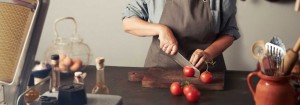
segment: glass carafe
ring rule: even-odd
[[[46,62],[50,62],[50,56],[54,54],[59,54],[60,59],[58,60],[60,61],[59,66],[60,71],[64,73],[69,72],[74,72],[79,70],[85,68],[85,66],[89,64],[90,58],[90,49],[88,45],[84,43],[82,37],[81,39],[78,33],[77,35],[77,24],[76,20],[72,17],[62,17],[64,18],[57,19],[54,24],[55,40],[54,38],[53,42],[48,48],[45,55],[45,60]],[[73,21],[75,25],[75,30],[73,34],[72,33],[70,37],[62,37],[58,34],[57,29],[57,23],[63,20],[66,20],[69,19]]]

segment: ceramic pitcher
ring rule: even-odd
[[[248,74],[247,81],[248,85],[253,96],[254,97],[255,105],[296,105],[298,95],[300,94],[298,93],[296,93],[294,87],[290,84],[290,80],[297,77],[289,76],[281,76],[283,77],[269,76],[262,74],[264,73],[258,72],[250,72],[252,73]],[[252,84],[251,83],[251,78],[254,76],[258,76],[260,79],[255,89],[254,89]]]

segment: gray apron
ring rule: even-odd
[[[159,23],[168,26],[172,31],[178,42],[179,50],[178,50],[185,58],[189,60],[191,56],[196,49],[200,49],[204,50],[205,49],[216,40],[217,36],[218,37],[216,33],[214,33],[214,22],[211,13],[209,0],[166,0],[165,6]],[[159,46],[160,40],[159,42],[158,36],[154,36],[145,62],[145,67],[151,67],[174,68],[182,68],[171,58],[160,49]],[[215,66],[209,69],[222,70],[226,70],[226,68],[222,54],[214,59],[216,62]],[[206,69],[205,67],[201,69]]]

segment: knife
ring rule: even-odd
[[[174,55],[170,55],[170,57],[182,67],[188,66],[192,67],[195,71],[194,77],[195,76],[196,77],[200,77],[200,70],[198,69],[192,64],[184,57],[178,52]],[[205,60],[201,58],[200,61],[204,62],[203,61]]]

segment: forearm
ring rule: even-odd
[[[125,18],[123,21],[123,30],[128,33],[138,36],[144,37],[145,36],[155,36],[159,35],[159,33],[165,26],[158,24],[150,23],[139,18],[131,17],[133,18]]]
[[[212,59],[218,56],[219,55],[229,47],[231,46],[234,40],[234,38],[230,36],[226,35],[222,35],[207,48],[203,51],[207,52],[208,55],[210,59]]]

